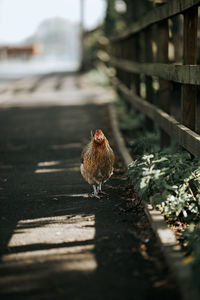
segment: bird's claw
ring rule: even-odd
[[[96,196],[93,192],[92,194],[88,194],[88,197],[91,198],[96,197],[94,198],[100,199],[100,195],[99,197],[96,193]]]
[[[93,192],[92,196],[93,194],[93,197],[100,199],[100,196],[98,194],[94,194]]]

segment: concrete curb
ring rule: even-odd
[[[142,201],[144,208],[145,212],[154,231],[157,237],[166,260],[171,270],[175,277],[182,296],[183,300],[196,300],[200,299],[200,296],[196,288],[193,284],[192,279],[191,271],[188,265],[184,263],[184,257],[181,251],[181,248],[174,234],[171,230],[167,225],[163,217],[159,211],[153,209],[152,205]],[[127,149],[123,138],[119,129],[117,117],[114,105],[110,104],[109,107],[110,121],[115,140],[117,144],[119,151],[126,166],[127,167],[133,159],[130,155]]]

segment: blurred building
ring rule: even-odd
[[[2,60],[6,59],[15,58],[28,59],[36,55],[41,54],[42,50],[42,48],[40,45],[36,44],[36,45],[12,46],[0,46],[0,59]]]

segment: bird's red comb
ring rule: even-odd
[[[96,131],[96,134],[97,136],[101,134],[102,131],[100,129]]]

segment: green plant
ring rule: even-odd
[[[142,196],[144,200],[150,201],[153,207],[157,208],[169,219],[173,219],[175,220],[179,218],[188,220],[198,219],[200,216],[200,170],[199,160],[191,158],[190,154],[186,151],[172,152],[169,150],[161,151],[157,153],[144,155],[134,161],[129,165],[128,174],[135,184],[135,188],[138,194]]]

